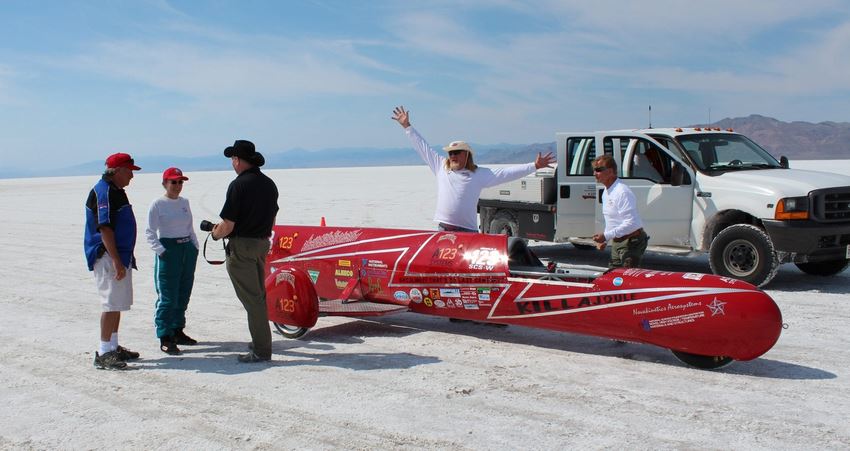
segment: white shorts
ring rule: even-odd
[[[97,259],[94,265],[93,270],[95,280],[98,292],[101,297],[102,311],[107,312],[125,311],[130,310],[133,301],[132,269],[128,267],[125,277],[119,281],[115,279],[116,273],[110,257],[108,253],[104,253],[102,257]]]

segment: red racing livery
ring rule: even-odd
[[[670,349],[682,362],[702,368],[716,368],[737,360],[751,360],[767,352],[777,341],[783,325],[780,310],[767,294],[745,281],[699,273],[681,273],[640,269],[615,269],[604,273],[543,264],[527,248],[524,241],[500,235],[373,228],[278,225],[274,229],[266,268],[269,318],[286,337],[297,338],[315,325],[319,315],[374,316],[405,311],[461,319],[563,331],[654,345]]]

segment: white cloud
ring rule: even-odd
[[[370,62],[362,57],[345,58],[346,46],[323,42],[301,42],[275,48],[218,47],[214,48],[170,41],[114,41],[99,44],[83,55],[75,57],[71,63],[78,69],[94,72],[103,76],[132,81],[199,100],[225,100],[232,103],[275,102],[297,97],[331,95],[360,96],[391,92],[397,89],[389,84],[361,74],[357,68]],[[381,66],[371,63],[371,68]]]

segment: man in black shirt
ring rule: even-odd
[[[278,191],[274,182],[259,169],[265,162],[263,155],[255,151],[255,145],[249,141],[239,140],[224,150],[224,155],[231,159],[233,169],[238,174],[228,187],[225,203],[220,214],[222,221],[212,229],[213,239],[230,238],[227,247],[226,267],[237,295],[247,313],[249,329],[252,339],[251,351],[238,357],[239,362],[250,363],[270,360],[272,352],[271,334],[266,306],[265,275],[265,263],[270,245],[270,238],[278,209]]]

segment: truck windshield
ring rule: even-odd
[[[706,171],[722,171],[744,169],[779,168],[781,167],[778,161],[764,149],[743,135],[731,134],[694,134],[692,135],[681,135],[675,138],[679,144],[687,153],[699,169]]]

